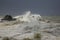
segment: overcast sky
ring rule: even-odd
[[[38,13],[42,15],[56,15],[56,16],[60,15],[60,0],[0,0],[0,15],[10,14],[13,15],[18,15],[22,13],[20,12],[28,11],[32,11],[32,13]]]

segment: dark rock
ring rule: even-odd
[[[4,37],[2,40],[10,40],[8,37]]]
[[[50,21],[47,21],[47,23],[50,23]]]
[[[12,21],[17,20],[10,15],[6,15],[3,19],[0,20]]]

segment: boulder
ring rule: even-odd
[[[6,15],[2,20],[10,21],[17,20],[11,16],[11,15]]]

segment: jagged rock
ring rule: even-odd
[[[14,17],[13,19],[11,15],[6,15],[2,20],[10,21],[15,20],[16,20]]]
[[[2,40],[10,40],[8,37],[4,37]]]
[[[47,21],[47,23],[50,23],[50,21]]]

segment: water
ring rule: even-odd
[[[27,11],[25,15],[24,15],[13,17],[18,19],[16,21],[12,21],[8,22],[10,21],[6,22],[8,21],[2,22],[0,24],[0,34],[1,38],[0,39],[2,39],[2,38],[7,36],[8,37],[12,37],[17,39],[18,40],[22,40],[23,38],[27,38],[28,37],[33,39],[34,34],[37,33],[41,33],[42,37],[42,39],[40,40],[59,40],[60,36],[60,23],[53,22],[53,21],[49,23],[48,23],[45,21],[40,20],[42,21],[37,20],[43,18],[39,15],[35,14],[31,14],[31,12],[29,10],[28,13]]]

